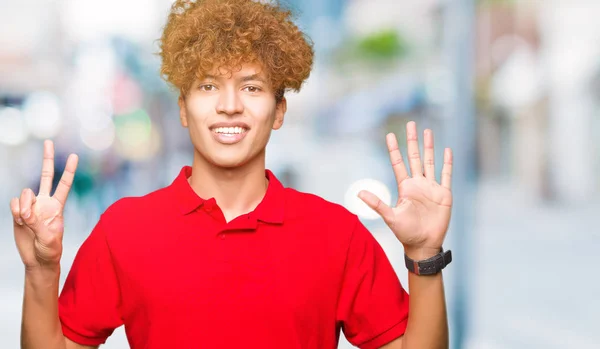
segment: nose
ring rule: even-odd
[[[234,89],[225,89],[221,91],[216,109],[218,113],[223,114],[232,115],[239,114],[243,112],[243,103]]]

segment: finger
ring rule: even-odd
[[[389,222],[393,216],[393,210],[381,200],[374,194],[366,190],[362,190],[358,193],[358,197],[364,202],[372,209],[378,213],[384,220],[384,221]]]
[[[30,227],[34,227],[37,223],[37,218],[33,211],[33,205],[36,201],[36,197],[32,190],[28,188],[23,190],[19,202],[20,216],[25,224]]]
[[[424,153],[423,164],[425,176],[428,179],[435,181],[435,177],[434,154],[434,143],[433,132],[429,129],[424,130]]]
[[[54,173],[54,146],[52,141],[46,140],[44,143],[44,150],[42,168],[39,195],[49,196],[51,192]]]
[[[453,164],[453,154],[451,148],[446,148],[444,152],[444,164],[442,169],[441,178],[441,185],[446,188],[451,189],[452,170]]]
[[[400,186],[400,183],[405,179],[409,177],[401,153],[399,149],[397,140],[395,134],[389,133],[386,137],[386,141],[389,153],[390,159],[394,173],[398,186]]]
[[[13,215],[14,223],[19,225],[20,227],[24,224],[20,214],[20,209],[19,198],[14,197],[10,202],[10,207],[12,215]]]
[[[422,169],[420,157],[416,123],[412,121],[407,124],[406,131],[409,162],[410,169],[412,177],[422,176]]]
[[[61,204],[64,207],[69,193],[73,183],[74,178],[78,163],[78,156],[75,154],[70,154],[67,160],[66,166],[56,190],[54,196]]]

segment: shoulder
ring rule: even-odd
[[[301,220],[318,224],[322,227],[329,228],[335,228],[336,231],[346,231],[351,232],[359,222],[358,217],[340,204],[325,199],[315,194],[303,192],[290,188],[286,188],[286,209],[286,220]]]
[[[174,200],[168,187],[163,187],[142,196],[134,196],[124,197],[118,200],[109,206],[100,217],[100,221],[105,225],[113,226],[116,225],[127,225],[127,222],[138,223],[142,219],[146,220],[151,217],[163,216],[176,208],[169,204],[169,200]]]

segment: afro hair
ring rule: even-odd
[[[183,95],[187,94],[196,78],[201,78],[215,69],[220,72],[230,73],[248,63],[257,63],[261,65],[278,99],[288,90],[299,91],[303,83],[310,75],[314,54],[312,42],[293,22],[291,11],[283,8],[279,3],[248,0],[177,0],[173,4],[159,44],[162,62],[161,71],[162,77]]]

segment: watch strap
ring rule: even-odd
[[[405,263],[408,270],[413,273],[417,275],[434,275],[438,273],[451,263],[452,259],[452,255],[451,250],[443,251],[445,250],[441,249],[440,253],[430,258],[424,260],[416,261],[409,258],[405,253]]]

